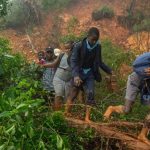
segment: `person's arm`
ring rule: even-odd
[[[124,113],[127,114],[131,112],[132,110],[132,106],[133,108],[134,101],[132,101],[126,100],[125,102],[124,109]]]
[[[80,65],[79,63],[81,46],[82,43],[77,43],[74,47],[72,51],[72,54],[70,59],[70,63],[72,71],[72,75],[74,79],[74,82],[76,86],[80,86],[83,81],[81,79],[79,75]]]
[[[72,51],[72,54],[70,60],[70,64],[72,71],[72,76],[75,77],[79,77],[79,71],[80,69],[79,66],[80,68],[79,63],[80,59],[79,61],[80,56],[79,58],[80,52],[79,52],[81,48],[81,43],[77,43],[74,47]]]
[[[59,65],[60,61],[60,56],[59,56],[51,63],[46,63],[41,65],[42,67],[49,68],[55,68]]]
[[[112,73],[112,69],[107,66],[102,60],[101,49],[101,45],[99,45],[99,65],[102,70],[107,73],[111,75]]]

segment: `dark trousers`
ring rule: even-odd
[[[93,105],[95,104],[94,95],[95,82],[94,77],[92,72],[90,72],[86,74],[82,73],[81,72],[80,77],[83,82],[79,87],[76,86],[74,82],[74,79],[72,79],[71,84],[71,89],[69,93],[69,100],[70,98],[73,102],[76,99],[78,94],[80,90],[84,90],[84,91],[86,94],[86,104],[89,105]]]

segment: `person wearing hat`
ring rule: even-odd
[[[44,89],[50,92],[53,92],[54,91],[53,80],[55,72],[55,68],[46,68],[43,74],[42,80],[43,86]],[[45,62],[46,64],[49,63],[53,62],[56,57],[54,54],[54,49],[49,47],[45,49],[45,60],[46,58]]]
[[[150,89],[149,91],[150,85],[150,52],[147,52],[142,54],[136,58],[132,65],[133,71],[128,77],[126,88],[125,99],[124,105],[113,106],[113,105],[108,107],[103,115],[105,120],[106,120],[110,119],[113,113],[124,114],[128,114],[131,112],[138,94],[140,94],[140,98],[142,106],[143,105],[148,105],[146,106],[150,107]],[[150,142],[148,138],[147,137],[149,133],[150,129],[150,114],[148,114],[145,119],[144,122],[143,127],[139,135],[138,134],[138,139],[150,145]],[[141,111],[140,113],[142,113]]]
[[[69,41],[63,45],[65,50],[63,51],[58,50],[60,49],[54,49],[54,52],[58,57],[51,63],[40,64],[44,67],[49,68],[56,68],[56,71],[53,80],[54,89],[55,93],[55,99],[54,106],[55,110],[60,110],[60,109],[62,105],[63,100],[67,98],[70,87],[70,81],[72,76],[71,71],[71,69],[68,61],[71,54],[72,46],[73,48],[73,42],[71,41]]]

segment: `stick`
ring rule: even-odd
[[[37,51],[35,49],[34,45],[33,45],[30,37],[28,33],[26,31],[26,35],[31,46],[32,50],[33,53],[37,53]]]

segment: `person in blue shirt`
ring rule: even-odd
[[[146,87],[147,88],[149,88],[150,78],[150,52],[147,52],[137,57],[135,61],[133,63],[133,71],[128,77],[128,79],[126,89],[125,99],[125,103],[124,105],[114,106],[109,106],[106,111],[105,110],[104,117],[105,119],[109,119],[111,116],[113,112],[120,113],[120,114],[124,113],[127,114],[131,112],[132,108],[138,94],[138,93],[142,91],[141,96],[141,103],[145,105],[149,105],[150,107],[150,93],[145,93],[144,95],[143,91],[145,86],[145,84],[142,83],[146,83]],[[150,129],[150,114],[146,116],[143,128],[142,128],[141,132],[138,137],[138,139],[150,145],[150,142],[146,137]],[[146,89],[146,91],[149,92],[150,92],[150,91]]]
[[[84,89],[84,90],[86,93],[86,103],[87,105],[86,110],[86,114],[85,121],[90,122],[90,112],[91,108],[90,105],[95,105],[94,92],[95,84],[95,80],[99,82],[101,81],[101,75],[99,71],[99,67],[105,71],[107,73],[111,75],[112,74],[112,70],[106,65],[103,63],[101,53],[101,45],[99,41],[99,30],[95,27],[93,27],[89,29],[87,37],[81,42],[76,43],[72,51],[72,54],[70,60],[70,64],[72,71],[72,77],[71,86],[66,106],[65,113],[67,116],[70,112],[72,107],[71,106],[73,102],[76,98],[78,94],[79,90]]]

